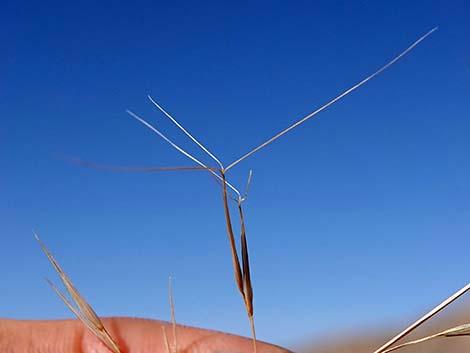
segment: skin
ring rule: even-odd
[[[0,353],[111,353],[79,320],[22,321],[17,320],[0,319]],[[168,353],[165,343],[162,326],[164,326],[170,345],[173,343],[172,325],[166,322],[145,319],[127,318],[113,318],[102,319],[105,327],[118,344],[122,353]],[[252,353],[253,348],[251,339],[220,332],[177,325],[177,332],[178,353]],[[257,348],[258,353],[291,353],[285,349],[258,341]]]

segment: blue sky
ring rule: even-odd
[[[225,162],[229,162],[324,103],[388,61],[437,24],[440,29],[395,66],[347,98],[231,170],[228,178],[243,189],[248,170],[255,171],[250,194],[245,206],[255,294],[255,315],[260,339],[286,345],[329,333],[336,326],[347,328],[406,322],[469,281],[470,212],[469,121],[470,63],[468,3],[431,1],[355,2],[133,2],[42,2],[3,3],[1,13],[0,104],[3,112],[0,133],[0,216],[2,252],[0,259],[1,316],[29,320],[72,316],[43,281],[44,275],[58,281],[30,232],[35,229],[100,315],[124,315],[168,319],[167,276],[172,273],[178,322],[248,335],[249,328],[241,299],[234,285],[219,188],[205,172],[187,172],[139,174],[81,168],[62,159],[66,155],[102,163],[136,166],[175,166],[192,164],[125,113],[128,108],[148,119],[190,151],[206,158],[148,102],[146,95],[151,94]]]

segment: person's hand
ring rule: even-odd
[[[110,353],[103,343],[78,320],[27,321],[0,319],[0,353]],[[102,320],[108,331],[119,346],[121,353],[169,353],[165,340],[165,330],[169,343],[173,345],[173,329],[170,323],[153,320],[126,318],[106,318]],[[253,347],[251,339],[241,337],[224,333],[177,325],[177,353],[252,353]],[[290,353],[282,348],[257,341],[257,352],[262,353]]]

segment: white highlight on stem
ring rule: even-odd
[[[182,131],[197,145],[205,152],[215,161],[218,163],[219,166],[223,171],[224,167],[218,158],[212,153],[190,133],[172,116],[161,106],[149,95],[147,95],[148,99],[167,117]]]

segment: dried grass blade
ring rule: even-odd
[[[456,327],[451,328],[435,334],[411,341],[401,344],[386,350],[382,353],[386,353],[397,350],[404,347],[413,345],[428,341],[437,338],[466,336],[470,335],[470,324],[464,324]]]
[[[68,299],[50,282],[49,283],[59,296],[75,315],[97,336],[106,347],[114,353],[120,353],[120,350],[117,344],[106,330],[101,320],[100,319],[91,307],[80,294],[63,270],[36,233],[34,235],[39,244],[51,263],[59,275],[67,291],[70,295],[72,299],[76,304],[77,308],[74,307]]]
[[[381,73],[394,64],[413,49],[430,35],[438,29],[435,27],[417,40],[405,50],[385,65],[358,83],[356,84],[322,106],[290,126],[269,139],[263,143],[242,156],[233,162],[225,168],[226,171],[258,151],[276,140],[293,129],[310,119],[319,113],[337,102],[380,74]]]

